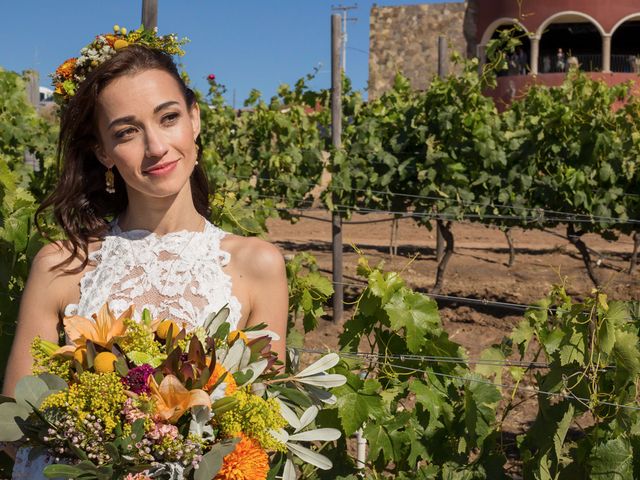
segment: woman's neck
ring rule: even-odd
[[[196,209],[192,199],[190,191],[186,192],[182,192],[171,198],[157,198],[141,197],[129,191],[129,204],[125,210],[118,218],[118,225],[121,230],[125,231],[137,229],[143,229],[160,235],[181,230],[196,231],[203,231],[203,218]]]

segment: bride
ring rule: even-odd
[[[46,340],[57,341],[62,318],[72,313],[90,317],[107,299],[117,315],[133,303],[138,311],[150,306],[155,316],[179,319],[189,326],[196,326],[210,313],[228,304],[231,310],[230,321],[235,329],[265,322],[280,338],[273,346],[283,359],[287,309],[287,285],[282,255],[276,247],[259,239],[228,235],[207,221],[208,195],[205,175],[198,161],[199,108],[192,91],[185,86],[170,56],[158,50],[133,45],[123,50],[91,72],[63,111],[60,134],[60,153],[64,163],[58,187],[40,209],[52,207],[57,220],[67,236],[67,241],[50,243],[35,257],[22,300],[16,334],[7,370],[3,393],[11,394],[18,379],[30,372],[29,344],[37,334]]]
[[[283,257],[277,248],[263,240],[229,235],[207,221],[208,192],[205,174],[198,162],[200,155],[198,136],[201,128],[198,104],[192,91],[183,82],[170,55],[157,49],[131,44],[92,70],[62,110],[59,153],[64,163],[57,188],[39,210],[51,208],[67,239],[46,245],[35,257],[21,302],[17,328],[3,386],[3,394],[12,396],[17,380],[31,372],[30,343],[37,336],[57,343],[64,315],[92,316],[107,301],[117,316],[133,303],[138,313],[149,307],[154,318],[172,318],[192,328],[197,326],[210,314],[227,305],[232,329],[263,323],[280,338],[273,343],[274,350],[284,360],[288,293]]]

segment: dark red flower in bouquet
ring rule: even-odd
[[[216,77],[214,74],[209,74],[208,77],[207,77],[209,81],[215,81]]]
[[[150,389],[147,381],[150,375],[152,375],[154,371],[153,367],[147,364],[144,364],[137,367],[132,368],[122,380],[129,390],[137,394],[150,393]]]

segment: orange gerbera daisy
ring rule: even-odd
[[[266,480],[269,470],[268,455],[260,446],[258,442],[248,437],[241,436],[241,440],[236,446],[234,451],[224,457],[222,466],[214,480]]]
[[[56,75],[66,79],[71,78],[75,70],[75,65],[78,58],[69,58],[57,68],[55,73]]]
[[[223,380],[227,385],[225,389],[225,395],[229,396],[236,392],[237,388],[237,385],[233,376],[224,368],[220,362],[216,362],[214,369],[207,383],[204,388],[204,390],[210,393],[216,383],[225,373],[227,374]]]

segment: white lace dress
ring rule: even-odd
[[[182,322],[189,328],[200,326],[208,316],[226,306],[231,310],[227,320],[235,329],[241,317],[241,306],[231,289],[231,279],[222,269],[230,261],[230,254],[220,249],[220,242],[227,233],[207,221],[202,232],[181,231],[160,235],[144,230],[122,231],[115,222],[99,249],[90,254],[90,261],[97,266],[83,275],[80,284],[80,299],[78,304],[69,304],[64,315],[79,315],[89,318],[107,301],[114,314],[118,316],[133,304],[138,318],[144,308],[149,309],[153,318],[169,318]],[[28,462],[28,448],[23,448],[18,451],[12,479],[46,480],[41,470],[50,462],[50,458],[40,457]]]

